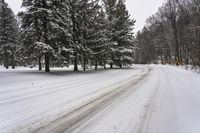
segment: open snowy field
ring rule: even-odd
[[[17,70],[5,70],[0,68],[0,133],[27,133],[31,132],[46,133],[68,132],[79,133],[200,133],[200,76],[180,68],[171,66],[151,65],[147,66],[137,65],[133,67],[125,69],[102,70],[96,71],[90,70],[86,72],[75,72],[59,69],[47,74],[33,69],[18,68]]]

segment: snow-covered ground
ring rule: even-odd
[[[38,72],[35,70],[26,69],[8,70],[0,69],[0,132],[19,132],[25,133],[34,132],[43,133],[47,132],[54,133],[60,132],[87,133],[200,133],[200,76],[191,72],[173,66],[149,65],[136,65],[131,69],[120,69],[92,71],[74,73],[70,71],[55,70],[51,73]]]

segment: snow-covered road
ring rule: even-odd
[[[19,132],[25,133],[34,132],[43,133],[47,132],[54,133],[60,132],[87,133],[200,133],[200,76],[179,68],[171,66],[159,66],[151,65],[149,66],[136,66],[132,69],[118,69],[103,71],[92,71],[75,73],[69,72],[55,72],[47,74],[30,70],[0,71],[0,132]]]

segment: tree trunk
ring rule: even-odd
[[[113,69],[113,63],[111,63],[110,66],[111,69]]]
[[[175,42],[175,61],[177,66],[178,66],[180,62],[180,57],[179,48],[178,35],[177,31],[178,33],[176,23],[176,18],[174,18],[172,22],[174,36]]]
[[[104,63],[104,69],[106,69],[106,60]]]
[[[98,68],[98,64],[96,59],[95,64],[95,70],[99,69]]]
[[[45,72],[50,72],[50,65],[49,67],[50,63],[50,58],[49,53],[46,53],[45,56]]]
[[[11,57],[11,61],[12,69],[15,69],[15,65],[14,54],[12,54]]]
[[[8,62],[8,58],[7,53],[6,53],[4,65],[6,68],[7,70],[9,67]]]
[[[77,52],[75,52],[74,55],[74,71],[78,71],[78,61]]]
[[[9,69],[8,61],[6,59],[5,64],[6,69]]]
[[[12,59],[12,69],[15,69],[15,62],[13,58]]]
[[[120,65],[120,68],[122,68],[122,64],[120,63],[119,67]]]
[[[15,65],[13,63],[12,68],[13,69],[15,69]]]
[[[43,70],[42,69],[41,56],[39,56],[38,59],[39,71]]]
[[[84,52],[83,63],[83,70],[86,71],[86,59],[85,54]]]
[[[48,30],[47,25],[48,21],[46,17],[44,17],[43,27],[44,33],[44,37],[43,35],[45,44],[48,44],[47,34]],[[50,72],[50,55],[51,54],[47,53],[45,55],[45,72]],[[47,5],[46,0],[42,0],[44,10],[45,9],[47,9]]]

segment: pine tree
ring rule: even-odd
[[[105,13],[102,9],[103,8],[99,8],[96,12],[96,14],[94,18],[93,23],[91,23],[92,27],[94,27],[94,29],[91,35],[92,39],[91,44],[92,55],[93,61],[95,65],[95,70],[97,70],[98,65],[104,66],[105,70],[106,68],[106,61],[108,57],[109,53],[109,38],[105,35],[108,33],[107,29],[107,25],[108,21],[106,20]]]
[[[93,1],[87,0],[85,0],[81,2],[81,11],[79,12],[80,18],[80,22],[81,22],[79,26],[80,27],[80,31],[81,33],[79,37],[79,44],[81,44],[80,50],[79,53],[82,58],[82,63],[83,69],[85,72],[86,68],[86,64],[88,64],[90,57],[92,53],[91,48],[92,42],[93,44],[94,34],[94,24],[93,26],[95,16],[96,14],[96,10],[98,10],[98,0]]]
[[[134,45],[133,29],[134,23],[135,25],[135,20],[130,19],[130,16],[127,9],[126,8],[125,1],[123,0],[119,0],[116,6],[116,16],[117,20],[115,24],[115,39],[117,43],[114,47],[114,53],[115,57],[114,60],[115,64],[121,67],[124,65],[132,64],[133,62],[133,55],[135,46]]]
[[[115,34],[115,30],[114,26],[115,28],[116,14],[116,10],[117,0],[103,0],[104,9],[106,14],[106,18],[108,22],[107,23],[106,29],[107,29],[106,35],[109,40],[107,49],[108,53],[108,58],[106,62],[109,63],[111,68],[113,68],[114,58],[114,51],[113,47],[116,45]]]
[[[49,71],[49,61],[51,56],[51,64],[63,66],[62,64],[68,64],[73,62],[74,66],[74,71],[78,71],[78,64],[81,63],[85,72],[86,68],[86,65],[90,63],[94,65],[96,70],[97,70],[98,65],[102,65],[106,66],[106,63],[110,63],[112,68],[113,63],[117,64],[123,64],[130,63],[131,57],[133,38],[131,31],[134,24],[125,8],[124,2],[119,2],[116,0],[104,0],[104,9],[101,8],[100,0],[71,0],[67,1],[57,0],[49,1],[51,0],[32,0],[28,1],[24,0],[22,5],[26,8],[26,11],[19,14],[22,22],[20,35],[21,41],[24,44],[23,49],[25,51],[25,56],[30,58],[29,61],[35,64],[35,60],[38,60],[39,68],[41,70],[41,60],[44,55],[46,73]]]
[[[8,70],[9,65],[12,65],[13,70],[15,67],[16,56],[15,53],[17,49],[17,42],[18,36],[17,38],[18,32],[18,28],[17,21],[13,12],[8,6],[8,4],[3,0],[0,3],[1,8],[0,11],[0,46],[0,50],[1,60],[3,60],[4,64],[4,65]]]
[[[107,35],[110,41],[109,45],[110,53],[110,64],[112,69],[113,64],[120,66],[130,64],[133,62],[134,40],[133,34],[132,32],[135,21],[135,20],[130,19],[130,16],[126,8],[124,0],[104,0],[104,3],[108,22],[108,31]]]
[[[62,48],[62,43],[66,42],[67,36],[68,34],[66,26],[67,20],[64,16],[63,18],[63,12],[65,12],[64,2],[61,0],[54,1],[50,0],[28,0],[30,1],[23,0],[22,6],[26,8],[26,11],[19,14],[22,20],[22,31],[21,33],[24,38],[23,38],[25,46],[26,47],[28,48],[28,52],[29,54],[34,56],[38,56],[39,62],[39,69],[41,69],[41,57],[44,56],[45,60],[45,71],[48,72],[50,71],[50,57],[58,57],[57,54]]]
[[[104,61],[102,61],[103,56],[101,55],[105,55],[105,47],[107,39],[106,40],[105,31],[105,21],[106,21],[104,13],[100,5],[99,4],[99,0],[89,1],[91,0],[85,0],[83,3],[83,8],[81,13],[80,11],[80,13],[82,17],[81,26],[80,24],[81,29],[80,44],[82,44],[82,47],[80,53],[81,57],[83,57],[83,66],[84,72],[86,68],[86,64],[90,63],[95,65],[95,70],[97,70],[98,64],[102,65]]]
[[[99,9],[98,4],[99,0],[93,0],[95,1],[87,0],[74,0],[72,1],[68,1],[66,2],[67,4],[69,22],[69,28],[68,30],[71,37],[70,40],[70,48],[73,49],[73,57],[74,71],[78,71],[78,65],[79,61],[81,61],[83,66],[84,72],[86,68],[86,64],[88,64],[90,57],[92,53],[91,48],[92,42],[94,42],[94,25],[91,23],[94,23],[94,19],[96,15],[96,10],[98,10]]]
[[[70,47],[73,51],[73,55],[71,57],[73,58],[74,70],[74,71],[78,71],[78,59],[80,51],[82,47],[82,44],[80,44],[81,30],[82,14],[81,14],[83,7],[83,1],[81,0],[68,0],[70,1],[65,1],[67,6],[68,12],[66,14],[69,19],[69,26],[68,30],[71,37],[69,38],[70,42]]]

